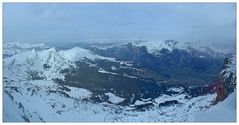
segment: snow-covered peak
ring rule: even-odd
[[[235,83],[236,77],[236,56],[234,55],[230,58],[225,59],[225,63],[227,63],[223,65],[225,65],[225,67],[221,72],[222,76],[223,74],[224,79],[225,81],[225,79],[230,77],[231,73],[233,75],[233,79],[232,83],[235,84],[237,83]]]
[[[212,43],[206,42],[199,42],[201,41],[195,42],[180,41],[170,40],[153,40],[149,41],[137,41],[133,42],[133,45],[140,46],[146,46],[148,50],[150,53],[154,53],[163,49],[164,48],[170,50],[168,51],[172,51],[174,49],[190,50],[193,49],[204,52],[211,52],[225,54],[229,53],[233,53],[235,51],[234,49],[230,47],[226,47],[223,45],[218,44],[216,45]]]
[[[87,59],[94,60],[98,59],[107,60],[115,61],[114,58],[109,58],[98,55],[89,50],[84,49],[79,47],[75,47],[73,48],[68,50],[62,51],[59,52],[61,56],[68,60],[75,62],[76,61],[82,59]]]
[[[55,48],[49,48],[51,49],[37,50],[33,49],[31,50],[18,52],[18,53],[12,56],[8,57],[4,59],[4,70],[10,70],[7,72],[11,71],[12,75],[20,74],[19,75],[19,76],[24,75],[28,75],[24,73],[26,72],[31,73],[35,72],[38,76],[43,78],[50,79],[59,77],[63,77],[58,75],[60,70],[67,68],[72,64],[71,62],[62,58],[60,54],[59,55]],[[44,72],[44,74],[41,74],[41,72]]]
[[[54,47],[41,49],[35,48],[39,46],[44,46],[44,44],[39,44],[38,46],[26,44],[23,44],[23,47],[19,44],[14,45],[16,44],[10,44],[12,46],[6,46],[8,47],[3,49],[6,50],[15,50],[16,46],[20,48],[29,48],[27,49],[19,49],[17,50],[18,52],[13,54],[13,55],[5,57],[4,62],[4,66],[5,70],[10,70],[12,74],[21,74],[18,76],[25,75],[26,75],[25,72],[37,73],[38,76],[42,78],[48,79],[59,78],[63,78],[63,74],[58,73],[64,69],[70,68],[71,66],[75,66],[75,62],[77,61],[84,60],[94,60],[99,59],[103,60],[116,61],[114,60],[116,59],[112,58],[103,57],[83,48],[77,47],[67,50],[61,50]]]
[[[19,60],[20,61],[25,61],[26,59],[35,58],[35,59],[40,58],[45,61],[42,62],[56,61],[58,60],[59,62],[59,59],[71,62],[74,62],[81,59],[85,59],[94,60],[99,59],[115,61],[114,58],[109,58],[98,55],[89,50],[84,49],[79,47],[75,47],[71,49],[65,50],[60,50],[54,47],[49,47],[44,44],[34,44],[16,43],[5,43],[3,48],[4,52],[4,54],[7,54],[13,56],[12,59],[15,58]],[[21,62],[20,62],[21,64],[23,63]]]

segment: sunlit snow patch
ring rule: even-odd
[[[93,93],[89,91],[89,90],[81,88],[71,87],[67,87],[71,90],[66,92],[70,97],[72,97],[78,99],[90,98],[92,94]]]
[[[120,75],[118,74],[113,72],[105,71],[104,69],[100,68],[98,71],[98,72],[103,73],[116,75]]]
[[[171,87],[173,88],[169,88],[168,91],[172,91],[180,93],[183,92],[184,88],[182,87]]]
[[[112,93],[109,92],[104,94],[107,95],[109,97],[108,101],[115,104],[119,103],[124,101],[125,99],[117,96]]]

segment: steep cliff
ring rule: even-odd
[[[214,103],[215,104],[221,101],[222,101],[230,94],[235,90],[236,82],[236,57],[234,56],[231,58],[225,58],[224,63],[223,69],[219,74],[218,78],[216,82],[216,88],[217,96]]]

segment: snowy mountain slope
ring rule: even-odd
[[[4,87],[5,92],[4,97],[4,101],[5,112],[3,117],[4,121],[22,121],[21,116],[25,120],[34,122],[38,121],[45,122],[56,121],[54,122],[67,121],[78,121],[82,122],[87,121],[96,121],[100,122],[101,121],[114,122],[118,121],[129,122],[156,122],[163,121],[161,122],[180,121],[192,121],[195,113],[202,110],[210,105],[211,100],[216,96],[214,95],[206,95],[191,99],[181,99],[182,103],[176,105],[161,107],[160,108],[157,106],[157,102],[155,102],[153,107],[144,111],[135,110],[134,106],[121,106],[104,102],[102,103],[95,103],[90,101],[87,101],[91,95],[89,91],[81,88],[77,88],[65,86],[70,90],[63,90],[59,85],[55,84],[51,81],[39,80],[34,81],[28,81],[28,83],[25,81],[15,81],[10,84],[6,84]],[[122,99],[116,98],[112,93],[106,95],[110,95],[114,102],[122,101]],[[15,116],[9,116],[9,114],[18,114]],[[168,97],[169,100],[173,98]]]
[[[24,117],[24,115],[20,109],[19,109],[17,105],[13,103],[6,93],[4,91],[3,96],[4,100],[3,107],[3,111],[4,117],[3,122],[14,122],[19,121],[17,122],[22,122],[26,121],[22,118],[23,115]]]
[[[46,80],[57,78],[63,78],[63,74],[59,73],[61,70],[69,68],[72,66],[74,66],[76,61],[88,59],[90,60],[94,60],[98,59],[114,61],[114,59],[112,58],[103,57],[98,55],[96,55],[89,51],[78,47],[68,50],[65,51],[61,50],[57,50],[57,49],[53,47],[54,48],[50,48],[42,50],[36,50],[35,48],[31,50],[26,50],[20,51],[14,55],[10,57],[4,59],[4,73],[5,71],[4,77],[6,77],[9,75],[15,75],[18,77],[28,78],[27,77],[26,75],[37,75],[35,76],[30,76],[33,77],[39,77],[35,79],[48,79]],[[42,46],[41,43],[40,46]],[[12,74],[7,74],[10,73]],[[21,76],[24,75],[26,76]]]
[[[105,60],[116,61],[112,58],[110,58],[97,55],[90,51],[79,47],[75,47],[73,48],[68,50],[62,51],[59,52],[59,54],[63,57],[68,60],[70,60],[74,62],[80,60],[80,59],[84,59],[86,58],[92,60],[100,59]]]
[[[62,69],[67,68],[70,63],[68,60],[64,60],[56,51],[55,48],[51,48],[43,51],[38,51],[34,49],[32,51],[28,51],[20,52],[8,58],[4,59],[4,71],[9,72],[9,70],[10,70],[12,74],[11,75],[17,74],[20,75],[28,75],[32,73],[33,74],[38,75],[36,76],[31,76],[33,77],[37,77],[49,79],[55,78],[59,76],[60,77],[63,77],[58,75],[60,70],[58,69]],[[29,72],[29,74],[27,74],[24,72]],[[24,76],[23,76],[23,77],[27,78]],[[21,72],[22,72],[24,73],[20,73]],[[43,73],[44,71],[44,75]]]
[[[218,103],[217,105],[213,106],[209,109],[203,112],[201,112],[195,115],[195,120],[193,121],[202,122],[236,122],[236,91],[235,91],[227,97],[224,101]]]
[[[236,84],[235,79],[236,81],[236,55],[234,55],[230,58],[228,58],[229,62],[228,60],[227,64],[225,64],[225,68],[222,70],[220,74],[222,74],[224,78],[223,80],[225,81],[225,78],[228,78],[232,73],[233,75],[231,83]]]

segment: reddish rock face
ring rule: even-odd
[[[223,86],[221,81],[219,79],[216,83],[216,90],[217,96],[215,102],[216,103],[225,99],[225,95]]]

